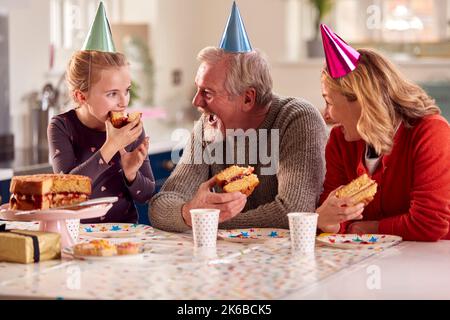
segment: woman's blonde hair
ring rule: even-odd
[[[334,79],[330,76],[326,67],[323,70],[323,75],[328,86],[344,95],[348,101],[358,101],[361,106],[361,115],[357,125],[357,129],[362,139],[372,146],[379,155],[391,153],[396,126],[401,121],[408,127],[413,126],[416,119],[429,115],[441,113],[434,100],[428,96],[426,92],[417,85],[410,82],[404,78],[396,67],[380,54],[371,49],[359,49],[358,51],[361,55],[357,68],[345,76],[340,78]]]
[[[77,51],[72,56],[68,64],[66,72],[66,80],[71,94],[75,102],[74,93],[77,89],[84,93],[88,93],[91,86],[99,81],[101,76],[99,71],[111,68],[117,68],[130,65],[124,55],[120,53],[114,53],[95,51]]]
[[[269,66],[267,60],[259,50],[254,50],[250,52],[240,53],[231,53],[227,52],[222,49],[214,47],[206,47],[200,51],[197,58],[199,61],[214,64],[224,60],[229,64],[226,72],[225,89],[229,95],[240,95],[248,88],[254,88],[256,92],[256,104],[263,106],[267,106],[272,100],[272,88],[273,84]]]

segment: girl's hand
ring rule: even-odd
[[[139,117],[133,121],[125,126],[119,129],[115,128],[112,124],[109,119],[105,121],[106,129],[106,140],[104,144],[100,150],[104,161],[109,162],[113,158],[116,153],[132,143],[137,140],[142,133],[143,125]]]
[[[121,163],[124,174],[129,183],[131,183],[136,179],[137,172],[142,165],[147,156],[148,158],[149,139],[147,136],[142,143],[134,150],[132,152],[128,152],[124,149],[119,150],[121,157]]]
[[[362,219],[362,213],[364,209],[364,204],[360,203],[355,205],[352,204],[349,198],[336,198],[336,191],[340,189],[342,186],[330,192],[328,197],[323,203],[316,211],[319,215],[318,220],[318,228],[325,232],[329,232],[334,233],[338,232],[340,228],[340,223],[344,222],[349,220]]]
[[[143,129],[143,125],[139,117],[130,123],[119,129],[115,128],[112,124],[109,119],[105,122],[106,126],[106,132],[107,134],[106,143],[110,143],[117,147],[117,151],[125,148],[127,146],[136,141],[141,134]]]

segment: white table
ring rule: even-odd
[[[244,244],[219,241],[216,252],[206,254],[193,251],[192,235],[169,233],[150,228],[134,240],[142,241],[149,249],[143,260],[123,263],[107,263],[64,259],[25,265],[0,262],[0,298],[99,299],[314,299],[450,299],[450,241],[442,241],[435,243],[425,243],[405,242],[384,250],[347,250],[317,245],[314,256],[300,256],[291,253],[289,239],[271,239],[262,244]],[[32,230],[36,225],[21,223]]]
[[[286,299],[450,299],[450,240],[442,240],[436,243],[416,242],[404,242],[336,274],[307,289],[288,295]]]

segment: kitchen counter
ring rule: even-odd
[[[149,155],[154,155],[178,149],[182,149],[183,143],[179,140],[182,135],[183,139],[188,139],[194,123],[185,122],[173,123],[163,119],[143,119],[144,128],[147,135],[150,139]],[[49,173],[53,172],[49,160],[48,149],[29,148],[23,149],[15,149],[14,160],[0,162],[0,169],[12,170],[15,175],[24,174]],[[9,174],[0,175],[0,180],[4,180],[8,179]]]
[[[3,180],[8,180],[12,178],[10,177],[12,177],[14,173],[12,169],[0,169],[0,181]]]
[[[50,166],[49,163],[48,151],[44,149],[30,148],[23,149],[14,149],[14,159],[9,161],[4,161],[0,162],[0,168],[5,169],[11,170],[14,172],[31,171],[29,172],[45,170]]]

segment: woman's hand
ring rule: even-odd
[[[131,183],[136,179],[137,172],[142,165],[147,156],[148,158],[149,139],[147,136],[142,143],[134,150],[132,152],[128,152],[124,149],[120,149],[121,162],[122,168],[125,176],[128,182]]]
[[[334,233],[338,232],[340,228],[340,223],[350,220],[362,219],[362,213],[364,209],[364,204],[360,203],[353,206],[349,198],[336,198],[336,191],[340,189],[342,186],[330,192],[327,198],[323,203],[316,211],[319,215],[318,220],[318,228],[325,232],[329,232]]]
[[[374,234],[378,233],[378,229],[379,223],[378,221],[360,221],[352,223],[349,227],[348,226],[347,232],[353,234],[365,234],[369,233],[370,234]]]
[[[119,129],[115,128],[112,124],[109,119],[105,121],[106,129],[106,140],[100,151],[104,161],[107,163],[109,163],[116,153],[132,143],[137,140],[142,133],[143,125],[139,117],[133,121],[125,126]]]

